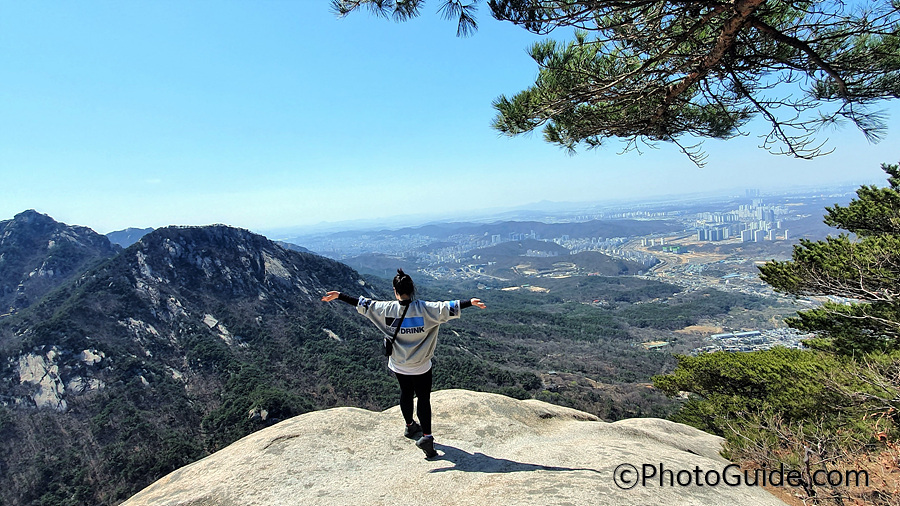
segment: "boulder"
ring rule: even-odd
[[[432,393],[437,456],[428,460],[412,441],[403,437],[403,422],[398,406],[379,413],[356,408],[336,408],[297,416],[250,435],[208,457],[169,474],[126,501],[125,506],[161,505],[183,506],[403,504],[430,505],[562,504],[583,505],[784,505],[761,487],[721,483],[722,473],[730,463],[719,455],[722,439],[690,427],[661,419],[630,419],[609,424],[583,412],[533,400],[520,401],[505,396],[461,390],[445,390]],[[733,466],[728,473],[733,484],[737,471]]]

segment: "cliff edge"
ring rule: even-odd
[[[427,460],[411,440],[404,438],[399,406],[378,413],[356,408],[336,408],[297,416],[250,435],[208,457],[169,474],[126,501],[125,506],[161,505],[180,506],[402,504],[471,505],[517,504],[632,505],[780,505],[785,504],[758,486],[724,484],[745,479],[733,467],[722,474],[729,462],[718,455],[722,439],[684,425],[658,419],[630,419],[608,424],[586,413],[534,400],[521,401],[498,395],[459,390],[445,390],[432,393],[437,457]]]

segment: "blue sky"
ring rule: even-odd
[[[879,163],[900,161],[900,107],[891,104],[888,137],[878,145],[869,145],[858,131],[849,127],[828,134],[836,153],[810,162],[771,155],[757,148],[757,137],[705,143],[710,156],[706,168],[700,170],[669,144],[643,153],[621,153],[617,144],[571,157],[536,134],[509,139],[491,129],[491,101],[501,94],[511,95],[533,83],[537,68],[525,51],[538,37],[492,19],[483,5],[479,11],[480,30],[471,38],[456,38],[454,24],[440,19],[432,1],[421,18],[400,24],[359,13],[338,20],[324,0],[280,1],[148,1],[26,2],[0,0],[0,221],[31,207],[64,222],[105,232],[130,227],[224,223],[260,231],[319,223],[409,215],[446,215],[543,201],[597,201],[748,187],[770,189],[821,182],[825,184],[884,182]]]

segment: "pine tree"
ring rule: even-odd
[[[567,44],[551,40],[535,44],[529,52],[540,68],[534,85],[510,97],[502,96],[495,100],[495,129],[512,136],[543,128],[545,139],[572,151],[578,146],[596,147],[610,139],[622,139],[630,150],[659,141],[674,143],[697,164],[703,164],[704,156],[695,140],[707,138],[728,139],[745,133],[748,121],[760,117],[771,127],[761,145],[773,152],[807,159],[829,152],[815,137],[820,128],[848,120],[857,126],[871,142],[879,141],[884,129],[883,116],[869,108],[880,100],[900,98],[900,4],[895,0],[842,1],[706,0],[487,0],[492,16],[537,34],[548,34],[558,28],[576,29],[575,40]],[[402,21],[418,15],[425,0],[332,0],[333,7],[341,16],[365,6],[374,14]],[[480,0],[443,0],[439,9],[444,18],[457,20],[457,34],[468,35],[476,29],[476,13]]]
[[[889,187],[862,186],[849,205],[826,208],[825,223],[850,232],[818,241],[802,240],[794,248],[791,261],[771,261],[760,267],[761,279],[780,292],[797,296],[828,296],[835,298],[814,309],[799,312],[797,316],[786,320],[791,327],[816,333],[818,337],[810,341],[811,346],[844,354],[900,350],[900,166],[883,164],[882,168],[889,176]]]

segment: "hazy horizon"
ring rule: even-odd
[[[748,188],[692,193],[669,194],[599,201],[541,201],[515,206],[478,209],[446,214],[411,213],[380,217],[376,219],[354,219],[273,227],[250,228],[220,221],[194,224],[173,223],[156,227],[132,225],[112,230],[104,230],[87,223],[70,223],[40,209],[23,209],[9,216],[0,216],[0,221],[11,219],[22,211],[33,210],[68,225],[85,226],[103,235],[133,229],[162,228],[166,226],[199,226],[221,224],[245,228],[275,240],[279,240],[347,231],[394,230],[402,228],[426,226],[432,224],[470,221],[475,222],[530,220],[539,219],[533,216],[526,218],[524,214],[543,214],[547,217],[553,216],[558,219],[565,215],[572,215],[578,212],[593,213],[601,211],[626,211],[634,207],[641,207],[657,204],[673,205],[688,199],[695,199],[690,203],[698,203],[702,200],[714,200],[743,197],[746,189],[759,189],[763,198],[791,194],[809,194],[828,190],[853,191],[862,184],[872,184],[881,185],[882,181],[874,181],[859,183],[837,183],[829,185],[802,185],[776,190],[764,190],[757,188]]]

